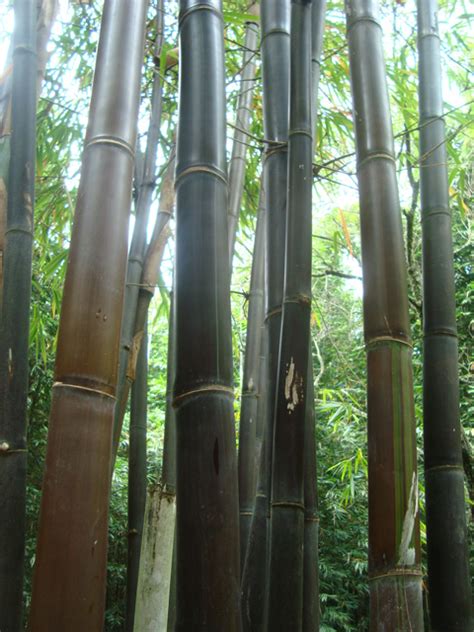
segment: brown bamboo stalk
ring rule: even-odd
[[[110,480],[111,442],[127,250],[128,215],[130,206],[147,4],[145,0],[128,3],[117,0],[105,0],[91,103],[61,316],[52,403],[32,599],[30,626],[36,632],[58,630],[98,632],[102,630],[104,613],[107,545],[107,526]]]

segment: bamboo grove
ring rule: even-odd
[[[468,145],[465,119],[448,134],[448,118],[463,107],[445,108],[442,45],[436,0],[389,4],[375,0],[145,0],[78,3],[69,24],[57,0],[13,0],[14,28],[0,85],[0,631],[180,631],[251,632],[340,630],[472,632],[473,622],[467,496],[474,502],[474,460],[466,431],[467,391],[459,372],[465,354],[464,320],[472,322],[468,301],[460,325],[456,294],[461,270],[470,278],[469,242],[456,247],[454,203],[468,207],[456,187],[470,190],[469,174],[448,170]],[[348,561],[358,556],[360,593],[350,621],[341,615],[325,543],[334,535],[363,553],[344,552]],[[60,110],[65,122],[89,108],[87,127],[63,124],[64,139],[55,139],[53,123],[42,132],[67,91],[72,101]],[[325,303],[335,309],[351,295],[350,323],[339,321],[324,349]],[[118,537],[114,529],[117,486],[126,480],[126,523]],[[363,544],[352,539],[356,523],[349,504],[363,487]],[[356,415],[362,425],[352,457],[340,456]],[[86,41],[89,74],[74,62],[76,41]],[[52,343],[41,351],[49,376],[32,360],[36,343],[48,336]],[[347,489],[337,522],[331,496],[339,483]],[[90,87],[86,97],[71,94],[67,78]],[[45,409],[42,440],[37,440],[36,409]],[[127,559],[114,579],[116,546]],[[361,281],[358,297],[344,284]],[[336,346],[340,327],[347,358]],[[349,386],[354,374],[359,388],[357,399]],[[416,104],[408,114],[403,90]],[[389,56],[402,39],[399,60]],[[40,323],[37,314],[42,301],[46,307]],[[399,70],[409,56],[413,68]],[[386,36],[388,15],[395,29]],[[359,372],[350,363],[357,353]]]

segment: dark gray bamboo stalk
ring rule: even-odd
[[[264,407],[263,439],[257,489],[242,580],[242,609],[244,630],[261,630],[264,623],[265,605],[267,589],[267,538],[270,492],[273,425],[283,290],[287,181],[288,100],[289,88],[289,41],[290,5],[289,0],[261,0],[261,20],[262,40],[261,47],[264,111],[264,133],[267,140],[263,170],[263,186],[265,193],[267,211],[265,249],[265,339],[262,343],[266,354],[265,384],[261,386],[265,400]]]
[[[274,428],[271,500],[268,621],[268,629],[302,630],[303,613],[304,478],[304,446],[307,388],[308,360],[311,305],[311,281],[312,229],[311,212],[313,143],[312,139],[311,80],[311,0],[292,0],[291,5],[289,138],[288,143],[288,185],[284,288]]]
[[[225,114],[223,17],[221,0],[180,0],[180,104],[176,180],[177,202],[176,257],[176,375],[174,397],[177,428],[177,613],[176,630],[207,629],[234,632],[240,630],[239,585],[239,533],[237,471],[233,410],[232,364],[225,141],[226,137]]]
[[[14,4],[15,16],[15,28],[13,36],[12,121],[5,244],[3,292],[0,333],[0,543],[0,629],[16,631],[21,629],[25,526],[26,478],[27,454],[26,434],[27,418],[29,311],[30,307],[36,134],[36,3],[17,0]]]
[[[243,569],[255,499],[256,487],[258,471],[256,453],[257,447],[257,428],[258,402],[262,395],[260,387],[260,357],[264,308],[264,269],[265,207],[264,192],[261,188],[256,227],[248,306],[247,327],[240,420],[239,427],[239,447],[238,458],[240,523],[241,569]]]
[[[357,151],[364,288],[364,322],[368,371],[369,538],[370,630],[375,632],[381,629],[422,631],[423,627],[415,424],[411,356],[412,352],[408,311],[407,279],[388,95],[384,63],[381,26],[378,21],[378,4],[373,0],[346,0],[347,25]]]
[[[228,230],[230,263],[231,269],[233,257],[244,184],[245,168],[245,162],[248,144],[248,135],[252,113],[252,103],[256,65],[256,58],[258,35],[257,17],[254,21],[246,22],[244,49],[240,85],[233,141],[232,154],[229,166],[229,194],[228,217]],[[249,12],[258,15],[258,4],[256,3],[250,7]]]
[[[302,628],[304,632],[313,632],[319,630],[319,554],[318,550],[319,530],[318,496],[317,489],[316,444],[314,404],[314,388],[311,331],[310,326],[310,333],[308,367],[308,395],[306,401],[305,428],[304,490],[305,520],[304,533],[303,624]],[[316,142],[316,134],[318,103],[318,93],[321,67],[320,59],[323,42],[326,0],[313,0],[311,10],[311,69],[312,87],[311,110],[311,128],[314,136],[313,145],[313,155]]]
[[[424,439],[429,610],[432,629],[438,631],[468,632],[473,629],[471,584],[469,573],[469,550],[467,538],[463,467],[459,413],[458,348],[457,337],[451,220],[449,200],[445,127],[443,113],[440,49],[437,19],[437,0],[418,0],[419,97],[420,119],[420,172],[423,252],[424,396]]]
[[[127,257],[127,239],[136,137],[147,1],[140,0],[130,3],[119,0],[105,0],[81,175],[62,306],[39,529],[31,609],[30,628],[36,632],[56,630],[101,632],[104,620],[108,514],[112,439],[121,321]]]
[[[133,632],[134,624],[135,607],[143,527],[147,488],[147,390],[148,367],[147,350],[147,333],[145,324],[145,330],[137,361],[136,378],[132,386],[130,411],[129,454],[128,505],[128,550],[127,573],[126,616],[125,631]]]
[[[135,364],[141,341],[134,340],[135,321],[139,294],[139,290],[146,248],[146,240],[148,221],[153,192],[156,185],[156,162],[162,112],[162,83],[158,66],[155,70],[152,90],[150,118],[144,162],[142,179],[139,183],[139,190],[135,218],[135,223],[128,261],[123,315],[121,333],[121,343],[117,391],[117,404],[114,415],[113,455],[117,452],[123,420],[124,410],[127,403],[131,384],[127,378],[127,372],[131,353],[136,355],[131,361]],[[160,59],[163,42],[164,0],[159,0],[157,7],[156,20],[156,37],[154,51],[155,59]]]
[[[319,571],[318,567],[319,519],[317,485],[316,442],[314,402],[314,386],[312,356],[310,351],[309,356],[307,380],[308,388],[307,392],[305,418],[304,473],[304,499],[305,511],[304,540],[303,623],[302,628],[303,632],[314,632],[319,630]]]

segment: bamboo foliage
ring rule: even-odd
[[[27,446],[26,441],[28,379],[29,366],[28,357],[29,319],[31,284],[36,128],[36,3],[16,1],[14,6],[15,18],[11,104],[11,137],[7,215],[5,235],[5,249],[0,331],[0,539],[2,545],[0,552],[0,629],[16,630],[21,628],[25,524]]]
[[[204,628],[233,632],[240,629],[239,592],[239,539],[237,475],[233,413],[232,365],[225,146],[224,48],[222,6],[220,0],[180,0],[180,102],[176,179],[177,202],[176,257],[176,375],[174,395],[177,429],[177,631]]]
[[[369,526],[370,630],[378,631],[383,624],[390,630],[423,630],[418,509],[418,484],[416,466],[416,446],[406,272],[388,96],[384,65],[381,29],[378,19],[378,6],[374,0],[353,0],[346,2],[347,24],[357,152],[364,289],[364,320],[368,373]]]
[[[103,627],[112,428],[117,376],[120,328],[126,267],[128,215],[130,205],[145,24],[146,2],[123,3],[118,0],[106,0],[104,7],[86,140],[61,315],[48,442],[31,610],[30,627],[35,630],[101,631]]]
[[[289,44],[290,7],[289,0],[261,0],[261,22],[262,40],[261,45],[264,115],[265,157],[263,167],[263,186],[266,201],[265,246],[265,331],[262,343],[266,357],[265,378],[262,401],[264,414],[263,435],[256,497],[242,579],[242,610],[244,630],[260,630],[264,624],[266,593],[267,557],[267,532],[269,511],[273,428],[279,341],[283,292],[284,258],[286,203],[288,122]]]
[[[473,629],[472,606],[464,496],[464,480],[459,413],[458,348],[457,338],[451,221],[449,202],[447,159],[441,76],[440,44],[437,22],[437,0],[418,0],[419,98],[420,120],[420,172],[423,248],[424,397],[424,441],[429,604],[431,624],[434,630],[448,630],[467,632]]]
[[[311,1],[291,1],[290,103],[288,153],[288,184],[284,287],[274,427],[271,500],[268,624],[269,629],[284,629],[301,630],[303,615],[303,557],[304,527],[304,444],[306,411],[308,358],[311,305],[311,254],[312,250],[311,209],[313,141],[312,137],[311,86]],[[285,574],[285,582],[280,581]]]

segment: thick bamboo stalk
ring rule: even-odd
[[[147,386],[148,370],[147,347],[147,333],[145,324],[145,331],[137,361],[136,378],[132,386],[130,411],[129,452],[128,509],[128,550],[127,573],[126,614],[125,631],[133,632],[134,624],[141,546],[144,524],[144,516],[147,493],[147,447],[146,443],[147,431]]]
[[[36,134],[36,4],[17,0],[14,5],[15,13],[12,89],[12,122],[7,213],[5,237],[4,281],[0,331],[0,543],[0,629],[16,631],[21,628],[23,573],[25,536],[25,511],[27,448],[26,441],[28,377],[29,368],[28,353],[33,227],[34,186]]]
[[[117,452],[123,420],[124,409],[123,400],[127,403],[131,384],[126,384],[127,378],[127,369],[131,353],[138,353],[133,339],[140,283],[146,248],[147,227],[153,192],[156,184],[156,160],[159,141],[162,107],[162,82],[158,68],[155,68],[151,100],[151,108],[142,179],[140,183],[135,218],[135,223],[128,261],[123,316],[121,330],[121,342],[117,391],[117,404],[114,415],[113,455]],[[156,20],[156,37],[154,51],[155,59],[160,59],[163,42],[164,0],[159,0],[157,7]]]
[[[229,193],[228,216],[228,232],[230,263],[231,269],[233,257],[244,184],[245,168],[245,162],[248,144],[247,134],[249,130],[252,113],[252,103],[256,65],[256,57],[258,38],[258,4],[254,2],[248,11],[256,16],[255,21],[246,22],[244,49],[238,101],[232,151],[229,167]]]
[[[135,632],[150,632],[167,629],[172,571],[172,564],[175,534],[176,498],[176,431],[174,410],[172,406],[172,395],[174,379],[175,355],[174,297],[173,292],[170,297],[171,308],[169,322],[167,380],[165,430],[162,473],[160,483],[151,490],[147,497],[146,517],[140,563],[139,583],[137,593],[137,604],[135,616]]]
[[[243,569],[255,499],[256,487],[258,471],[256,454],[257,448],[257,428],[258,402],[262,395],[260,387],[260,356],[262,336],[262,328],[264,312],[264,289],[265,207],[264,192],[261,188],[256,228],[248,305],[247,330],[245,352],[239,434],[238,470],[239,476],[240,543],[241,570]]]
[[[415,424],[406,272],[391,123],[383,54],[381,26],[378,21],[378,6],[374,0],[355,0],[346,2],[347,23],[357,151],[364,288],[364,322],[368,369],[369,544],[370,630],[376,632],[384,626],[392,630],[423,630]]]
[[[267,140],[263,170],[263,187],[265,191],[267,213],[265,247],[265,303],[266,325],[264,345],[266,354],[265,384],[263,389],[265,401],[265,420],[256,498],[242,580],[242,609],[244,630],[261,630],[264,623],[267,580],[267,533],[269,510],[273,425],[283,290],[287,181],[288,100],[289,86],[289,39],[290,5],[289,0],[261,0],[261,18],[262,40],[261,46],[264,112],[264,133]]]
[[[437,631],[467,632],[473,630],[472,603],[464,494],[464,482],[459,412],[458,349],[457,337],[451,221],[448,184],[447,159],[441,76],[440,43],[437,21],[437,0],[418,0],[419,97],[420,119],[420,173],[423,249],[424,397],[424,439],[429,610],[432,629]]]
[[[176,630],[202,629],[236,631],[240,629],[239,588],[239,537],[237,469],[233,412],[232,365],[225,143],[226,133],[225,122],[224,53],[222,5],[220,0],[180,0],[180,104],[176,180],[177,200],[176,259],[176,374],[174,398],[177,428],[177,613]]]
[[[115,0],[106,0],[104,7],[86,140],[61,315],[52,403],[32,600],[30,628],[36,632],[55,630],[99,632],[103,628],[107,545],[107,529],[113,417],[117,376],[120,330],[126,269],[128,216],[130,205],[147,2],[141,0],[131,4]]]
[[[284,289],[274,427],[270,535],[268,626],[269,630],[280,629],[302,630],[303,613],[304,478],[304,445],[307,387],[308,359],[311,305],[311,263],[312,245],[311,234],[312,157],[313,153],[311,98],[311,0],[292,0],[291,8],[290,69],[290,110],[288,153],[288,186]],[[285,583],[280,580],[285,575]]]
[[[323,43],[324,30],[326,6],[326,0],[313,0],[312,5],[312,12],[311,16],[312,24],[311,64],[312,86],[312,122],[313,144],[316,145],[316,128],[319,99],[319,85],[321,70],[321,54]]]

